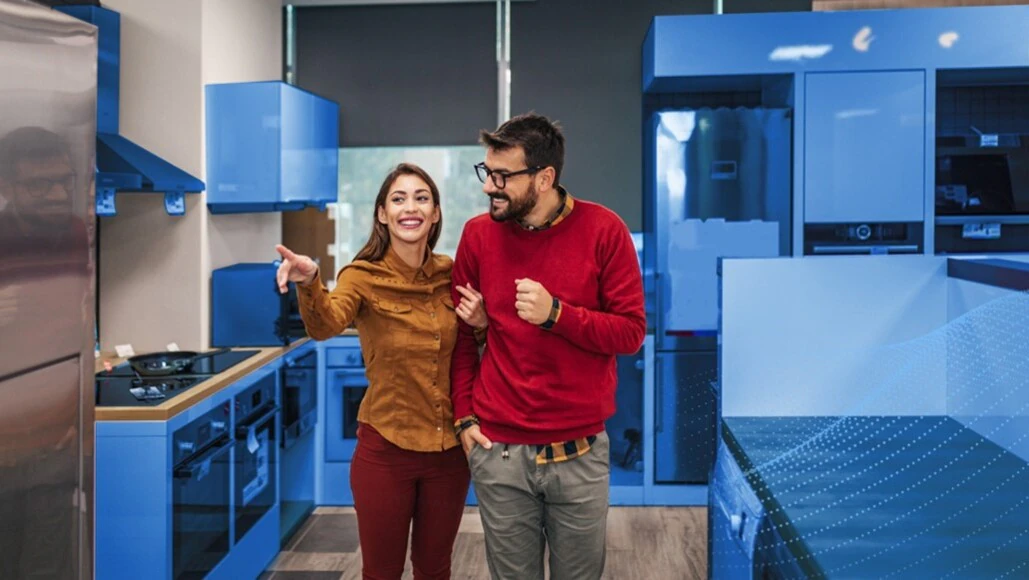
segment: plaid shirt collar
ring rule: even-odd
[[[560,205],[553,215],[545,222],[539,226],[533,226],[520,221],[519,224],[523,229],[530,231],[542,231],[553,227],[559,224],[571,213],[574,207],[574,200],[564,187],[560,185],[556,187],[560,197]]]

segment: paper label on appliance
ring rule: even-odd
[[[251,429],[248,434],[247,441],[247,448],[250,453],[253,454],[258,450],[259,444],[257,439],[255,435],[255,430]]]
[[[124,345],[116,345],[115,350],[118,357],[122,358],[126,358],[131,357],[136,355],[131,344],[126,344]]]
[[[256,438],[252,430],[248,438],[247,448],[254,457],[247,458],[245,462],[253,462],[254,468],[252,472],[252,479],[244,485],[242,492],[243,506],[249,505],[260,493],[266,489],[270,481],[269,464],[270,445],[268,443],[268,431],[262,431]]]
[[[172,342],[167,345],[166,344],[166,349],[170,352],[177,352],[181,350],[179,346],[174,342]]]
[[[1001,238],[1001,224],[997,223],[974,223],[963,225],[962,238],[967,239],[975,239],[992,240]]]

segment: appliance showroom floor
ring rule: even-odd
[[[607,562],[604,578],[612,580],[679,580],[707,578],[707,508],[668,508],[664,507],[634,508],[613,507],[609,511],[607,542]],[[317,509],[262,576],[260,580],[359,580],[361,576],[361,560],[354,508],[321,507]],[[488,580],[481,523],[476,508],[467,508],[456,543],[452,575],[454,580]],[[404,579],[412,578],[409,560]]]

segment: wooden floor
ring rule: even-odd
[[[609,510],[605,580],[687,580],[707,578],[707,537],[706,508],[630,508],[614,507]],[[357,532],[355,511],[351,508],[323,508],[317,509],[261,578],[267,580],[361,580],[361,558]],[[454,548],[452,578],[456,580],[488,580],[481,523],[476,509],[468,507]],[[404,579],[412,578],[409,561]]]

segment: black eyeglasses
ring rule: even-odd
[[[68,193],[74,192],[75,186],[75,176],[70,174],[54,178],[40,177],[27,179],[16,182],[27,190],[30,196],[35,197],[41,197],[49,194],[55,185],[59,185]]]
[[[508,178],[524,174],[533,174],[543,169],[543,166],[536,166],[513,172],[504,172],[491,170],[483,163],[479,163],[474,166],[478,177],[482,183],[486,182],[487,177],[491,178],[495,186],[499,189],[504,189]]]

